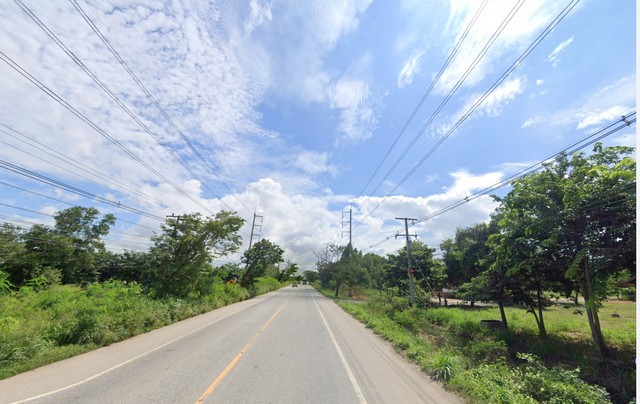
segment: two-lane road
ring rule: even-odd
[[[210,312],[98,350],[28,372],[0,382],[0,403],[22,402],[53,403],[196,403],[453,403],[462,401],[432,382],[415,367],[409,364],[386,343],[381,341],[360,323],[307,285],[296,288],[290,287]]]

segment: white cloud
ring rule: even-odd
[[[506,68],[512,61],[503,62],[505,57],[511,57],[513,50],[527,45],[540,30],[551,21],[559,9],[559,5],[551,0],[544,2],[532,2],[526,3],[520,7],[515,15],[498,38],[491,46],[484,57],[477,64],[465,80],[461,87],[473,87],[502,64]],[[496,31],[501,22],[505,19],[515,3],[495,2],[489,2],[464,41],[457,54],[439,81],[435,89],[438,94],[447,94],[463,76],[479,55],[481,50]],[[479,7],[478,2],[471,0],[452,1],[449,19],[450,31],[457,33],[456,42]]]
[[[338,172],[338,167],[334,165],[329,164],[329,153],[321,153],[308,151],[304,151],[297,154],[295,164],[298,167],[304,172],[314,176],[324,173],[327,173],[331,175],[336,175]]]
[[[250,0],[249,7],[250,13],[246,20],[244,24],[245,32],[246,35],[250,35],[254,30],[257,27],[263,24],[263,23],[272,21],[273,16],[271,11],[272,5],[269,1],[269,3],[262,4],[255,0]]]
[[[451,185],[444,188],[442,192],[425,197],[409,197],[400,195],[390,196],[378,207],[383,198],[364,196],[353,200],[357,207],[354,216],[357,220],[363,222],[354,233],[354,245],[358,248],[365,248],[381,241],[397,232],[404,231],[401,221],[395,220],[395,217],[409,217],[420,219],[440,211],[444,208],[500,181],[505,175],[501,172],[492,172],[484,174],[472,174],[464,169],[450,173]],[[414,226],[411,231],[417,232],[426,243],[433,247],[438,247],[444,238],[453,237],[457,227],[464,227],[489,220],[489,215],[497,205],[490,196],[482,196],[444,214],[435,217]],[[394,252],[403,246],[401,242],[387,241],[371,251],[382,255]]]
[[[537,86],[539,86],[543,84],[544,84],[545,81],[541,79],[537,79],[539,80],[535,80],[537,81],[535,82]]]
[[[557,67],[562,55],[564,54],[569,45],[571,45],[574,39],[573,35],[572,37],[566,40],[561,43],[548,55],[547,60],[551,63],[553,67]]]
[[[519,78],[515,78],[504,82],[491,93],[485,99],[470,116],[473,117],[483,116],[488,117],[495,117],[500,116],[505,107],[513,101],[518,95],[523,93],[525,85],[524,79]],[[484,94],[472,94],[467,100],[461,108],[449,117],[445,123],[439,125],[435,132],[441,135],[449,132],[454,125],[477,103]]]
[[[550,126],[573,126],[579,129],[590,129],[607,122],[621,118],[621,116],[629,113],[635,109],[636,94],[635,89],[635,76],[628,76],[617,80],[611,83],[587,92],[578,100],[567,107],[552,112],[541,111],[523,123],[522,128],[543,124]]]
[[[412,83],[414,77],[420,70],[420,65],[424,52],[420,52],[409,58],[409,59],[404,65],[400,72],[397,80],[397,84],[398,88],[402,88]]]
[[[577,114],[579,121],[577,125],[577,129],[583,129],[600,125],[604,122],[612,121],[616,118],[619,118],[623,115],[628,112],[628,107],[619,105],[603,110],[594,110],[584,111]]]
[[[636,134],[632,133],[628,134],[625,134],[612,139],[612,142],[617,145],[622,146],[633,147],[637,147],[637,138]]]
[[[362,80],[358,80],[343,78],[337,82],[331,96],[331,108],[340,109],[340,121],[338,127],[341,137],[338,141],[346,141],[352,143],[357,143],[371,137],[373,128],[377,122],[374,111],[369,99],[370,97],[368,84]]]

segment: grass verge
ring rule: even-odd
[[[510,332],[486,328],[479,320],[500,318],[497,309],[490,308],[438,307],[423,309],[413,309],[397,299],[372,299],[366,302],[337,301],[340,306],[393,345],[398,350],[421,367],[432,379],[440,381],[449,389],[461,395],[470,403],[525,403],[536,402],[559,403],[628,403],[635,398],[635,303],[609,302],[601,311],[603,318],[607,317],[607,341],[612,349],[612,357],[605,362],[598,359],[590,341],[586,319],[560,306],[549,309],[547,314],[549,337],[544,339],[537,337],[533,318],[523,309],[509,307]],[[615,317],[606,316],[610,312],[620,315]]]

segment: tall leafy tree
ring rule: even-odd
[[[284,261],[283,255],[284,251],[281,247],[267,239],[262,239],[245,252],[241,260],[246,266],[245,270],[241,279],[241,284],[244,288],[253,286],[256,277],[264,276],[268,268]]]
[[[316,266],[321,288],[330,288],[333,281],[334,284],[336,279],[337,263],[342,255],[345,247],[335,244],[330,244],[325,246],[324,250],[320,252],[316,252],[315,254],[318,259]]]
[[[542,290],[557,288],[567,291],[576,284],[585,300],[587,316],[594,342],[601,356],[606,356],[607,352],[598,315],[598,309],[606,296],[606,286],[610,277],[636,265],[635,162],[630,156],[634,149],[623,147],[604,148],[597,143],[592,154],[576,153],[570,156],[562,155],[544,167],[543,171],[531,174],[514,182],[513,189],[501,202],[497,215],[503,236],[500,243],[504,257],[502,265],[511,265],[508,276],[517,279],[521,289],[512,290],[515,297],[525,299],[540,296]],[[542,335],[544,328],[541,307],[539,303],[537,318]]]
[[[440,246],[442,251],[444,252],[443,261],[445,265],[447,278],[446,283],[450,286],[456,287],[470,280],[485,270],[484,264],[490,251],[487,244],[490,235],[497,232],[497,227],[494,221],[487,223],[481,223],[465,228],[457,228],[454,239],[447,239]]]
[[[175,218],[167,218],[166,223],[162,225],[162,234],[153,237],[154,245],[150,250],[153,262],[149,275],[150,281],[157,293],[161,295],[168,295],[185,296],[196,289],[201,279],[209,274],[213,269],[211,263],[214,258],[226,255],[237,251],[241,244],[241,238],[238,233],[245,220],[239,217],[234,212],[222,211],[213,216],[204,218],[198,213],[185,214]]]
[[[412,243],[412,263],[416,284],[424,288],[429,291],[436,291],[443,288],[446,276],[444,265],[441,260],[437,259],[434,255],[436,249],[429,247],[419,240]],[[387,257],[388,266],[386,279],[389,286],[401,286],[406,284],[408,277],[407,273],[408,269],[407,249],[406,245],[395,254],[389,254]]]
[[[340,289],[344,284],[348,289],[348,296],[352,296],[354,289],[359,286],[367,286],[369,278],[366,269],[362,267],[362,254],[349,243],[344,249],[340,258],[336,264],[334,276],[336,285],[335,294],[336,298],[339,294]]]
[[[105,252],[105,247],[103,239],[108,233],[110,229],[116,222],[115,216],[111,214],[106,214],[101,218],[97,208],[76,206],[59,212],[54,215],[55,223],[54,231],[56,235],[63,237],[67,243],[73,244],[74,248],[69,261],[63,268],[62,279],[63,283],[93,282],[98,280],[98,273],[96,267],[96,253]]]

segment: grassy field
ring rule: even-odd
[[[629,403],[635,396],[636,303],[626,301],[607,301],[599,313],[606,342],[611,349],[611,357],[604,361],[599,358],[592,342],[584,307],[558,304],[547,308],[544,315],[548,336],[540,339],[534,317],[521,308],[509,306],[506,310],[510,331],[486,328],[480,320],[499,320],[498,308],[458,306],[409,309],[406,299],[379,297],[372,293],[362,293],[358,296],[367,300],[366,304],[344,300],[338,302],[342,307],[386,339],[392,342],[397,349],[420,366],[427,374],[463,396],[471,403],[526,403],[530,402],[577,403]],[[333,296],[332,292],[326,291],[327,296]]]

